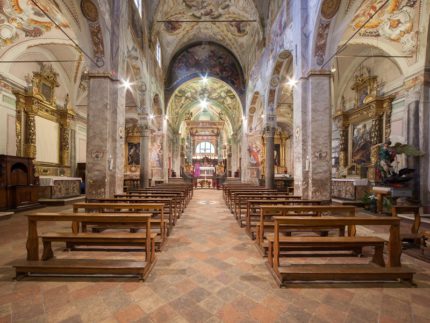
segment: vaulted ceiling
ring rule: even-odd
[[[213,115],[216,115],[217,119],[221,120],[225,120],[233,131],[241,124],[242,112],[241,104],[234,90],[226,83],[215,78],[209,78],[205,82],[200,78],[196,78],[181,85],[174,93],[169,103],[168,112],[170,122],[176,129],[180,128],[182,122],[188,117],[192,118],[201,113],[204,109]],[[202,106],[202,102],[206,102],[205,106]]]
[[[254,62],[258,49],[262,45],[263,33],[262,22],[267,14],[267,6],[262,3],[264,2],[249,0],[166,0],[152,6],[155,11],[152,32],[152,39],[154,43],[159,40],[162,48],[164,69],[166,68],[174,55],[181,49],[192,42],[201,41],[209,41],[221,44],[230,50],[238,59],[246,75]]]

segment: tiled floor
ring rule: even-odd
[[[12,280],[14,273],[8,262],[25,257],[26,218],[21,214],[14,215],[12,219],[0,222],[0,322],[205,322],[430,322],[430,265],[403,255],[401,260],[416,270],[417,288],[389,284],[376,286],[362,285],[304,285],[281,289],[276,286],[261,257],[247,235],[238,226],[224,204],[220,191],[198,190],[170,237],[165,251],[160,254],[156,265],[147,281],[142,283],[132,279],[72,278],[36,278],[16,282]],[[46,225],[41,231],[53,229]],[[51,212],[65,208],[50,208]]]

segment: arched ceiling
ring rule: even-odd
[[[203,82],[202,78],[198,77],[184,83],[175,91],[170,100],[168,105],[167,112],[169,121],[174,129],[179,130],[183,121],[187,119],[194,120],[200,120],[225,121],[231,132],[236,130],[241,125],[242,117],[242,107],[239,98],[233,89],[227,83],[215,78],[208,78],[207,82]],[[202,106],[202,101],[207,101],[207,107]]]
[[[152,39],[154,43],[159,39],[162,49],[164,66],[166,69],[170,61],[177,51],[194,41],[210,41],[222,44],[234,53],[246,73],[254,62],[258,47],[263,37],[260,15],[253,0],[165,0],[158,4],[153,25]],[[208,20],[213,21],[222,20],[218,22],[201,22]],[[253,22],[239,22],[243,20],[253,20]],[[260,4],[260,9],[265,7]],[[230,22],[220,22],[226,20]]]

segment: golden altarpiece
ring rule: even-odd
[[[343,198],[356,200],[361,198],[365,190],[369,184],[374,184],[375,180],[375,166],[377,162],[380,145],[389,138],[391,130],[391,117],[393,96],[384,96],[378,95],[378,81],[377,76],[373,75],[369,68],[361,66],[354,76],[354,82],[351,88],[355,93],[354,104],[353,108],[345,111],[343,101],[341,109],[335,116],[334,120],[338,127],[340,135],[339,152],[339,175],[340,179],[334,179],[332,187],[334,197],[338,196]]]
[[[75,116],[75,114],[69,103],[69,98],[67,94],[63,107],[56,104],[55,88],[59,86],[58,79],[58,73],[56,73],[50,64],[42,64],[40,70],[33,73],[29,81],[30,85],[24,89],[15,90],[14,93],[16,97],[16,124],[17,156],[36,158],[36,134],[38,130],[36,127],[36,116],[59,124],[59,140],[58,163],[51,163],[35,160],[36,175],[59,176],[71,176],[70,153],[70,140],[71,124]]]

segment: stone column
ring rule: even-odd
[[[268,127],[265,131],[264,137],[265,139],[265,186],[270,189],[274,188],[274,129],[270,127]]]
[[[294,170],[295,190],[295,194],[301,194],[303,198],[327,200],[331,200],[331,122],[332,120],[330,102],[330,79],[331,73],[327,71],[310,72],[307,78],[301,80],[297,86],[294,98],[294,151],[295,165]]]
[[[142,135],[140,139],[140,188],[148,188],[150,185],[150,168],[149,151],[150,131],[147,119],[146,117],[142,117],[140,122],[142,129]]]
[[[270,188],[270,189],[274,188],[274,142],[276,119],[276,115],[272,112],[267,114],[266,119],[266,125],[264,134],[265,144],[265,184],[266,188]]]
[[[87,146],[86,185],[88,198],[110,197],[123,191],[124,165],[124,144],[123,131],[125,124],[125,92],[124,88],[119,86],[119,80],[113,79],[111,73],[95,72],[89,72],[89,79],[87,123]]]

